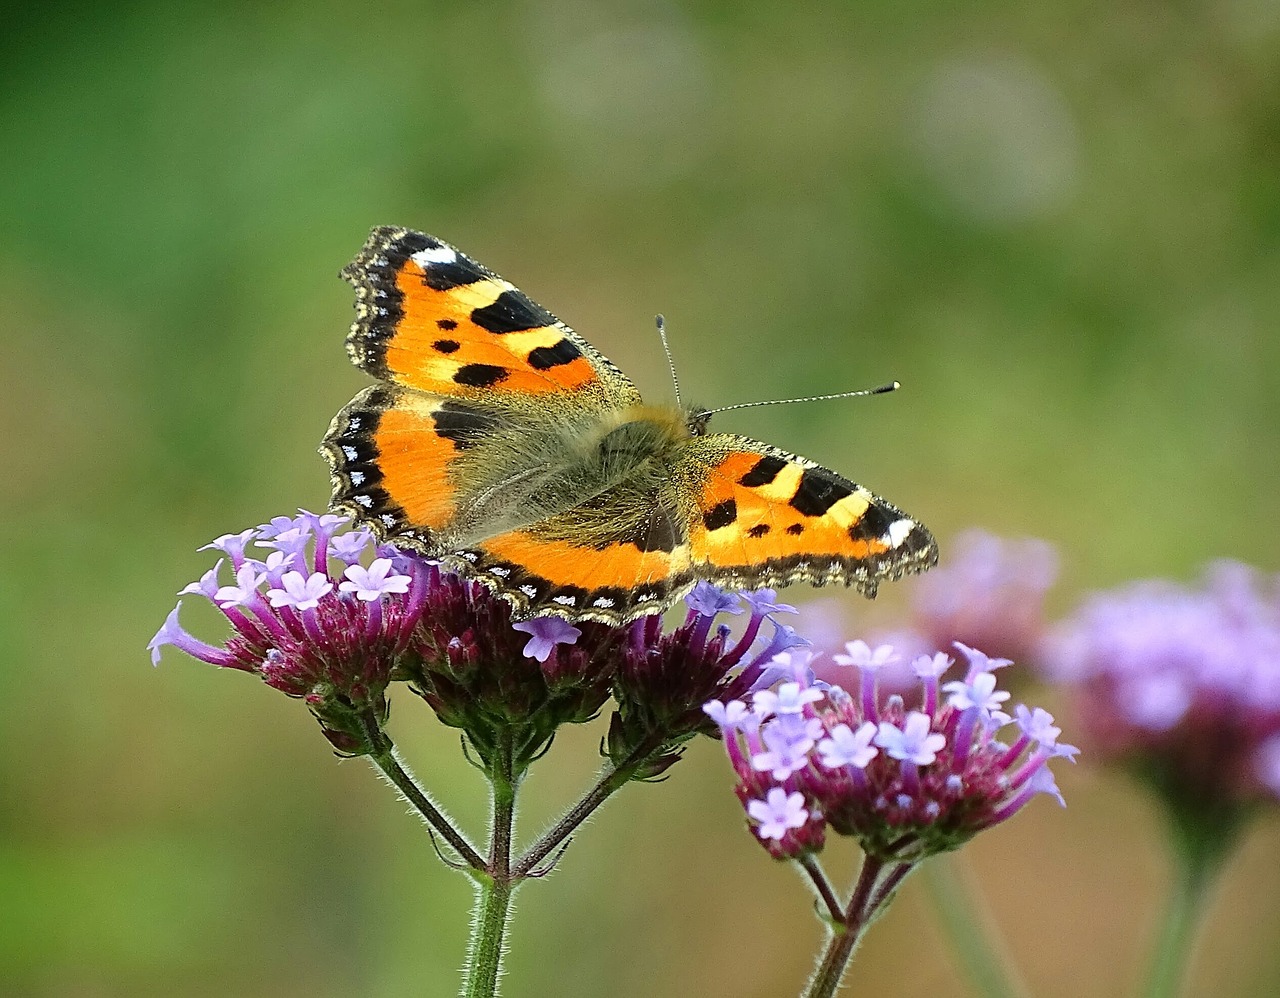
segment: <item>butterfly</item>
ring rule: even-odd
[[[511,604],[514,619],[545,615],[618,624],[666,609],[702,579],[735,590],[797,583],[849,585],[871,598],[880,583],[936,564],[937,545],[927,529],[882,498],[811,461],[743,436],[708,432],[709,410],[646,405],[630,380],[588,342],[514,286],[438,238],[398,227],[378,227],[341,275],[356,288],[356,316],[346,343],[352,363],[376,379],[335,416],[320,448],[331,466],[332,508],[368,525],[380,539],[420,552],[488,587]]]

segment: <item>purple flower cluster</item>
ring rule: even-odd
[[[358,754],[372,751],[370,725],[386,720],[388,684],[404,680],[446,724],[461,728],[486,763],[500,738],[515,742],[515,763],[525,765],[543,751],[559,725],[592,719],[612,694],[618,703],[605,750],[616,764],[646,759],[643,776],[655,776],[679,757],[680,745],[695,734],[712,730],[700,707],[706,701],[747,695],[755,684],[772,682],[769,664],[777,653],[805,643],[773,615],[795,611],[768,589],[738,597],[703,583],[689,595],[686,621],[664,633],[661,616],[648,616],[618,628],[596,623],[573,624],[552,615],[512,623],[509,605],[483,586],[443,571],[429,560],[375,542],[365,529],[349,529],[349,518],[301,511],[298,517],[278,517],[258,528],[222,536],[207,546],[225,557],[181,594],[202,597],[218,607],[232,630],[223,646],[210,645],[187,632],[179,623],[180,602],[148,645],[155,664],[167,644],[210,664],[258,675],[267,685],[307,702],[330,741],[342,752]],[[744,598],[751,609],[739,638],[718,618],[740,615]]]
[[[300,511],[298,518],[278,517],[258,528],[219,537],[201,550],[216,550],[226,556],[180,594],[202,596],[218,607],[233,630],[224,647],[207,644],[187,632],[179,623],[180,602],[148,645],[154,664],[158,664],[163,646],[170,645],[210,664],[257,674],[267,685],[305,701],[320,720],[327,737],[342,751],[356,752],[362,738],[356,720],[361,711],[372,710],[377,717],[386,712],[384,695],[396,658],[408,648],[424,604],[426,565],[415,560],[389,557],[394,552],[380,551],[367,567],[359,563],[373,549],[373,537],[365,530],[338,533],[349,521],[344,517]],[[223,584],[223,566],[229,558],[233,584]],[[249,544],[261,549],[262,559],[248,556]]]
[[[1076,748],[1056,742],[1060,732],[1047,712],[1018,705],[1011,716],[1004,709],[1009,693],[998,690],[994,670],[1010,663],[957,643],[969,666],[962,679],[939,683],[954,661],[945,654],[918,657],[911,665],[918,682],[916,702],[910,706],[901,694],[882,695],[876,674],[898,662],[893,648],[852,641],[835,661],[854,675],[848,689],[814,680],[809,650],[796,648],[774,656],[773,665],[784,674],[775,688],[756,688],[749,700],[711,701],[703,708],[718,725],[738,780],[736,790],[760,842],[776,858],[792,858],[822,849],[827,829],[856,838],[866,855],[896,862],[911,862],[958,846],[979,831],[1011,817],[1039,792],[1061,799],[1047,762],[1056,757],[1074,757]],[[1007,744],[996,737],[1007,726],[1015,732]]]
[[[1280,798],[1280,576],[1265,577],[1238,563],[1220,562],[1210,566],[1200,587],[1189,588],[1162,581],[1146,581],[1094,595],[1071,617],[1055,628],[1043,644],[1042,661],[1050,677],[1075,689],[1084,730],[1101,757],[1122,762],[1151,778],[1167,795],[1202,808]]]

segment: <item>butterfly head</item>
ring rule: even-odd
[[[714,411],[701,407],[691,407],[686,414],[686,426],[691,436],[697,437],[706,436],[711,416]]]

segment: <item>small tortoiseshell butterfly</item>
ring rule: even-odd
[[[333,507],[366,523],[383,539],[415,549],[491,588],[511,603],[517,619],[546,614],[618,624],[669,606],[701,579],[739,590],[801,582],[852,585],[871,598],[880,581],[923,570],[937,562],[936,541],[922,525],[865,489],[803,458],[746,437],[707,432],[708,410],[645,405],[632,382],[584,339],[509,283],[432,235],[380,226],[342,276],[356,288],[356,318],[346,343],[352,362],[380,382],[357,395],[333,420],[321,449],[332,467]]]

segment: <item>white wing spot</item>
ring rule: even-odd
[[[424,269],[433,264],[449,264],[455,262],[457,258],[457,252],[448,246],[438,246],[425,249],[412,254],[411,259]]]
[[[357,459],[358,455],[356,448],[349,446],[343,446],[342,451],[347,460],[353,461]]]
[[[907,517],[891,523],[882,540],[895,549],[900,546],[912,532],[915,526],[915,522]]]
[[[365,479],[365,473],[358,471],[350,472],[350,480],[351,484],[356,485],[364,484],[363,483]]]
[[[538,591],[537,587],[529,584],[519,586],[520,593],[521,592],[528,597],[532,598],[537,596]]]
[[[359,505],[367,509],[371,508],[373,504],[371,497],[366,494],[360,494],[353,497],[354,501]]]
[[[384,513],[379,518],[386,527],[391,528],[395,526],[396,520],[394,516],[390,514]]]
[[[610,608],[614,606],[614,599],[607,597],[600,597],[593,601],[593,606],[603,608]]]
[[[567,595],[560,595],[553,597],[552,601],[558,604],[566,606],[573,606],[576,602],[573,596]]]
[[[506,578],[510,573],[510,569],[503,566],[494,566],[489,569],[491,574],[500,578]]]
[[[650,592],[643,592],[637,595],[637,602],[645,602],[650,601],[655,598],[655,594]]]

